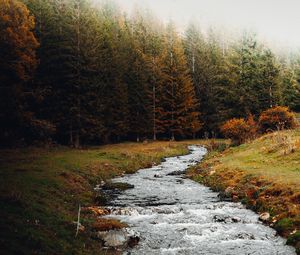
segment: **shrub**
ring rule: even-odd
[[[278,130],[288,129],[295,128],[296,126],[296,122],[295,115],[286,107],[281,106],[277,106],[272,108],[271,108],[261,113],[260,117],[259,118],[259,130],[263,133]]]
[[[225,124],[221,126],[221,131],[226,138],[230,138],[234,143],[239,144],[243,143],[248,137],[250,128],[246,121],[245,120],[241,118],[241,119],[234,118],[229,120],[225,123]]]

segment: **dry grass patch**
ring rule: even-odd
[[[120,229],[128,227],[127,224],[124,223],[119,221],[119,220],[114,219],[102,218],[98,218],[94,223],[92,226],[92,230],[95,231],[106,231]]]

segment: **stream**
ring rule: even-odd
[[[189,179],[179,172],[174,174],[174,171],[183,171],[200,161],[207,151],[204,147],[190,146],[190,154],[182,156],[166,158],[161,164],[150,168],[140,170],[134,174],[114,179],[114,182],[124,182],[134,185],[134,189],[129,189],[116,195],[110,203],[112,214],[107,217],[116,218],[127,223],[132,230],[140,236],[140,241],[138,245],[124,252],[124,254],[145,254],[149,255],[162,254],[196,254],[211,255],[215,254],[224,255],[276,255],[296,255],[293,247],[285,245],[286,240],[278,236],[273,229],[262,224],[257,214],[245,208],[241,203],[225,202],[220,200],[217,193],[204,186]]]

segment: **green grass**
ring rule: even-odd
[[[200,164],[189,171],[190,177],[197,181],[209,186],[215,190],[221,192],[222,196],[229,197],[236,201],[240,201],[250,208],[260,213],[268,211],[271,217],[268,223],[272,226],[283,236],[289,238],[291,244],[296,247],[298,254],[300,254],[300,239],[295,235],[295,231],[300,231],[300,129],[270,133],[255,140],[236,147],[231,147],[222,152],[212,151]]]
[[[262,137],[252,142],[236,147],[229,149],[219,160],[219,167],[234,169],[239,169],[251,174],[262,176],[272,181],[282,184],[286,184],[290,186],[295,190],[300,191],[300,148],[298,148],[300,140],[300,130],[278,132]]]
[[[151,166],[154,162],[158,163],[163,157],[187,154],[187,144],[208,144],[208,141],[196,141],[170,142],[158,142],[142,144],[132,143],[117,144],[79,150],[62,147],[47,149],[30,148],[15,150],[0,150],[0,223],[1,229],[0,238],[1,254],[105,254],[101,251],[99,242],[89,238],[88,228],[84,233],[75,238],[75,226],[73,222],[76,220],[79,202],[82,206],[89,206],[94,204],[96,195],[93,189],[94,186],[102,181],[106,181],[123,173],[132,173],[139,169]],[[93,219],[87,217],[82,219],[83,225],[88,226],[93,224]]]

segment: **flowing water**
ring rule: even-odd
[[[210,255],[214,254],[225,255],[240,255],[249,254],[273,255],[277,254],[284,255],[295,255],[295,249],[285,244],[285,240],[278,236],[274,230],[262,224],[258,219],[258,215],[238,203],[220,201],[217,193],[213,192],[208,188],[184,177],[184,175],[169,175],[175,171],[183,171],[200,161],[206,153],[206,149],[202,147],[191,146],[189,155],[168,158],[158,166],[141,170],[135,174],[115,179],[114,182],[124,182],[134,185],[134,188],[118,194],[111,203],[112,215],[108,216],[120,219],[128,224],[132,230],[139,234],[140,238],[139,244],[124,254],[145,254],[149,255],[162,254],[197,254]]]

